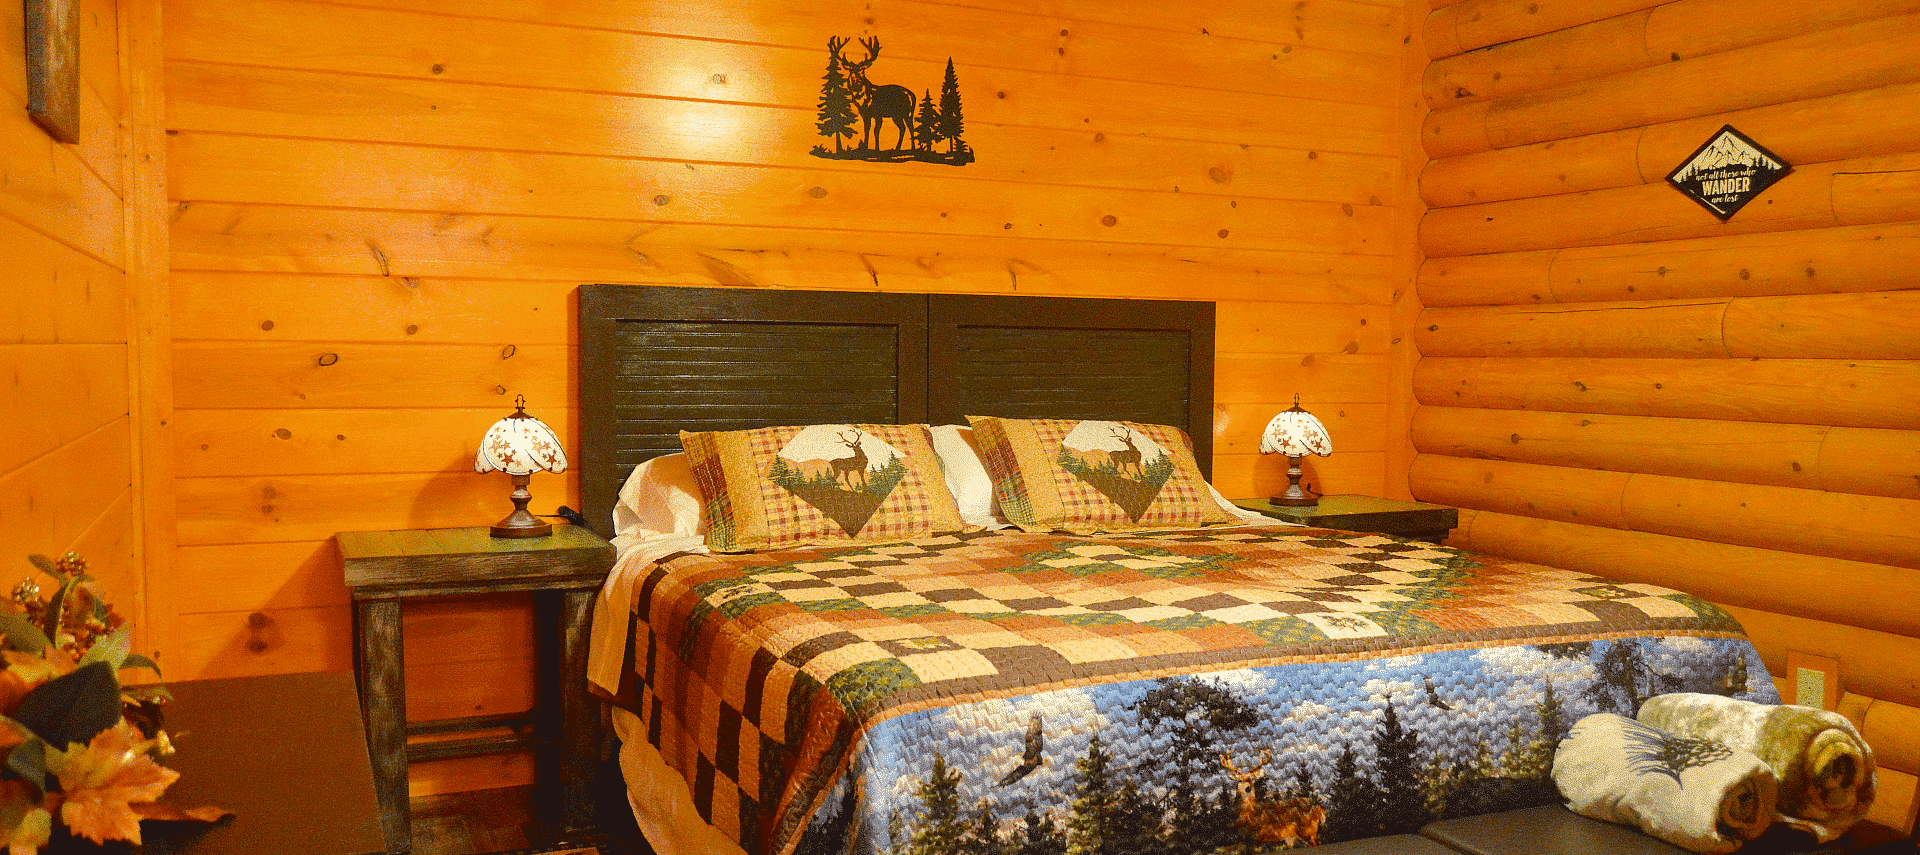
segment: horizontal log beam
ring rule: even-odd
[[[1491,356],[1582,356],[1707,358],[1728,356],[1722,332],[1728,300],[1526,306],[1427,308],[1420,313],[1414,332],[1415,343],[1423,356],[1444,357]]]
[[[1445,158],[1429,162],[1419,177],[1422,197],[1433,208],[1665,182],[1665,175],[1725,125],[1733,125],[1791,164],[1818,163],[1911,151],[1920,135],[1920,83],[1904,83],[1853,92]]]
[[[1503,0],[1466,0],[1450,4],[1435,3],[1424,24],[1428,56],[1435,59],[1584,24],[1658,5],[1664,0],[1548,0],[1521,5]]]
[[[1481,254],[1684,239],[1739,233],[1771,232],[1920,219],[1920,152],[1799,166],[1728,221],[1721,221],[1669,185],[1652,184],[1436,209],[1425,213],[1419,228],[1421,249],[1430,257]]]
[[[1920,568],[1920,532],[1911,523],[1920,516],[1920,500],[1859,496],[1813,490],[1654,475],[1633,474],[1423,454],[1415,458],[1410,479],[1416,497],[1454,506],[1825,557]]]
[[[1909,664],[1920,660],[1920,638],[1805,617],[1794,616],[1719,602],[1715,603],[1739,620],[1772,674],[1787,674],[1788,652],[1799,652],[1834,659],[1840,663],[1839,681],[1844,690],[1905,704],[1920,704],[1920,684],[1913,680]]]
[[[1910,47],[1920,36],[1920,14],[1880,19],[1538,91],[1512,97],[1430,111],[1423,124],[1423,145],[1430,156],[1440,158],[1565,138],[1920,80],[1920,65],[1910,61]]]
[[[1408,484],[1418,500],[1467,509],[1484,510],[1607,528],[1628,528],[1620,499],[1632,474],[1530,464],[1468,459],[1422,453],[1414,458]]]
[[[1819,488],[1829,491],[1916,499],[1920,497],[1920,436],[1912,431],[1845,427],[1835,427],[1825,436],[1817,469],[1821,474]]]
[[[1867,20],[1920,11],[1920,0],[1826,0],[1813,4],[1791,0],[1677,0],[1657,6],[1432,61],[1423,75],[1423,94],[1432,108],[1505,97],[1768,42]]]
[[[1429,358],[1418,363],[1413,378],[1416,397],[1422,405],[1689,418],[1920,430],[1920,411],[1910,404],[1920,397],[1920,364],[1912,361],[1511,358]]]
[[[1799,488],[1870,496],[1920,500],[1920,431],[1673,418],[1438,407],[1421,407],[1412,418],[1411,439],[1420,453]]]
[[[1481,409],[1430,406],[1417,409],[1412,420],[1411,439],[1422,454],[1482,459],[1816,489],[1821,488],[1821,446],[1834,427],[1714,420]],[[1911,485],[1901,497],[1920,498],[1920,485]],[[1920,433],[1892,432],[1920,441]]]
[[[1744,297],[1719,300],[1573,304],[1569,305],[1429,308],[1420,313],[1414,339],[1422,354],[1429,356],[1595,357],[1920,359],[1920,290],[1860,294],[1821,294],[1785,297]]]
[[[1912,270],[1920,269],[1920,223],[1897,223],[1666,241],[1430,259],[1422,265],[1418,278],[1418,295],[1426,306],[1508,305],[1889,291],[1913,288]]]
[[[1920,600],[1920,575],[1906,568],[1703,541],[1644,532],[1624,531],[1501,513],[1461,511],[1462,525],[1448,541],[1450,545],[1598,575],[1617,580],[1670,586],[1717,603],[1866,628],[1905,636],[1920,636],[1920,611],[1911,606]],[[1416,487],[1414,497],[1429,501]]]
[[[1886,699],[1862,696],[1849,689],[1838,706],[1860,732],[1862,737],[1873,749],[1877,765],[1909,773],[1920,772],[1920,707]]]

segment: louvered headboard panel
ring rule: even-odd
[[[1192,436],[1201,467],[1210,468],[1214,307],[1212,303],[1055,298],[591,285],[580,288],[580,450],[582,509],[595,531],[611,536],[611,509],[629,472],[642,461],[679,450],[678,431],[741,429],[782,424],[849,423],[964,423],[965,415],[1118,419],[1179,425]]]
[[[631,286],[584,286],[580,291],[581,341],[580,377],[582,502],[591,526],[603,536],[611,536],[611,510],[627,474],[642,461],[680,450],[679,431],[731,430],[781,424],[842,423],[914,423],[926,421],[925,297],[915,295],[821,292],[783,292]]]
[[[1211,471],[1214,303],[1064,298],[941,295],[931,299],[929,325],[930,418],[933,423],[965,423],[966,415],[991,415],[1022,418],[1110,419],[1179,426],[1190,433],[1203,474]]]

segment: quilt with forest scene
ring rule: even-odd
[[[678,555],[641,568],[619,701],[641,716],[649,741],[687,781],[700,814],[751,853],[851,853],[855,855],[1257,853],[1416,829],[1430,820],[1554,803],[1551,754],[1575,721],[1596,710],[1630,714],[1649,695],[1688,690],[1779,702],[1757,653],[1726,612],[1683,593],[1387,537],[1304,528],[1257,527],[1090,537],[1004,532],[950,534],[897,543],[724,555]]]

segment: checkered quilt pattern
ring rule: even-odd
[[[1365,667],[1375,660],[1431,654],[1477,654],[1491,648],[1547,650],[1647,638],[1736,645],[1733,669],[1760,668],[1732,618],[1705,601],[1656,586],[1626,583],[1387,537],[1295,527],[1085,537],[999,532],[936,536],[899,543],[730,555],[682,555],[659,562],[637,588],[629,678],[621,694],[648,725],[650,740],[688,781],[701,814],[752,853],[793,852],[821,821],[815,814],[883,796],[855,794],[850,781],[880,777],[878,767],[862,770],[862,739],[884,723],[950,707],[1131,684],[1149,687],[1256,667],[1318,681],[1307,668]],[[1438,737],[1469,731],[1434,718],[1467,706],[1485,679],[1424,672],[1426,697],[1372,688],[1369,724],[1379,724],[1382,699],[1395,726],[1433,719]],[[1285,745],[1221,743],[1219,762],[1238,771]],[[1007,715],[1005,742],[1016,755],[1030,723],[1025,712]],[[1295,686],[1290,704],[1338,705],[1331,689],[1322,696]],[[1050,760],[1044,771],[1070,787],[1074,760]],[[844,851],[896,852],[869,826],[867,840]],[[1042,714],[1032,714],[1027,768],[1038,758]],[[1001,797],[990,781],[969,785],[982,805]],[[1560,683],[1571,714],[1576,711],[1574,675]],[[1481,759],[1501,737],[1479,736]],[[1190,760],[1180,780],[1191,787],[1198,767]],[[1306,768],[1298,778],[1311,791],[1316,771]],[[915,746],[923,777],[928,745]]]

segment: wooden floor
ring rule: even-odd
[[[477,855],[510,851],[555,843],[555,839],[533,822],[533,787],[523,786],[412,798],[410,802],[412,855]],[[601,846],[602,855],[653,855],[633,826],[630,814],[623,816],[611,808],[624,808],[624,798],[615,803],[611,798],[600,812],[603,832],[592,840]]]

